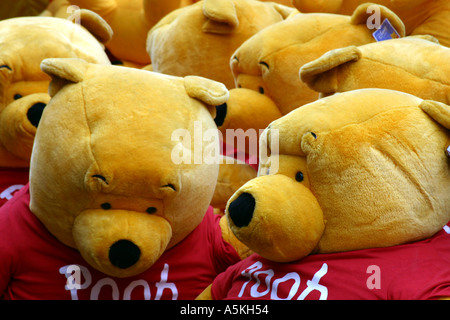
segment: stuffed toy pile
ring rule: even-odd
[[[440,45],[436,38],[428,36],[412,36],[399,39],[395,39],[364,45],[359,47],[353,46],[332,50],[321,57],[303,66],[300,70],[300,77],[310,88],[319,92],[321,96],[363,88],[382,88],[398,90],[412,94],[423,99],[431,99],[445,103],[450,105],[450,69],[446,61],[450,61],[450,48]]]
[[[198,156],[208,155],[209,143],[191,145],[190,137],[217,131],[213,118],[214,106],[224,103],[228,97],[228,91],[223,84],[195,76],[179,78],[129,68],[88,63],[81,59],[47,59],[42,62],[42,69],[53,78],[49,88],[52,98],[44,112],[36,135],[30,169],[30,183],[5,204],[0,219],[0,296],[7,299],[193,299],[210,283],[219,272],[240,259],[241,248],[224,222],[225,217],[213,214],[210,204],[219,172],[219,162],[208,160],[194,162]],[[175,130],[180,133],[180,139],[172,139]]]
[[[376,0],[370,2],[386,6],[395,12],[403,21],[405,25],[407,35],[422,35],[426,34],[431,35],[438,39],[442,45],[450,46],[450,35],[448,31],[450,27],[450,2],[446,0]],[[368,2],[364,0],[293,0],[292,2],[297,9],[304,13],[313,12],[323,12],[339,14],[350,14],[358,5]],[[374,18],[374,23],[383,23],[382,19]],[[374,15],[375,9],[371,8],[370,12]]]
[[[162,1],[158,0],[110,0],[106,1],[90,0],[54,0],[49,5],[40,15],[65,18],[73,12],[76,8],[87,9],[99,14],[111,27],[114,32],[111,40],[107,45],[108,51],[114,64],[121,64],[130,67],[142,68],[150,64],[150,59],[146,51],[145,45],[148,31],[164,16],[174,10],[180,7],[192,4],[195,0],[166,0]]]
[[[450,213],[448,206],[450,199],[450,169],[448,156],[445,152],[450,139],[450,106],[431,100],[424,100],[402,92],[383,89],[361,89],[330,96],[304,106],[273,122],[266,130],[261,142],[265,146],[275,135],[279,136],[279,153],[273,153],[266,159],[261,159],[259,176],[247,183],[235,193],[228,203],[226,215],[235,235],[255,253],[218,276],[210,287],[203,292],[199,299],[427,299],[446,298],[450,296],[449,258],[450,240]]]
[[[450,209],[450,71],[446,64],[450,57],[449,1],[443,0],[329,0],[177,0],[171,1],[149,0],[52,0],[39,15],[0,20],[0,268],[0,299],[95,300],[175,300],[264,299],[271,300],[450,299]],[[12,5],[7,17],[19,12]]]
[[[353,45],[357,46],[377,41],[373,36],[374,30],[367,28],[367,21],[370,16],[366,11],[370,4],[363,4],[353,11],[351,16],[332,14],[297,14],[284,21],[268,27],[253,36],[242,44],[233,55],[230,62],[236,88],[231,90],[228,105],[227,118],[223,128],[244,129],[263,129],[272,121],[307,103],[314,101],[318,98],[317,92],[311,89],[298,78],[298,71],[305,64],[319,57],[330,50]],[[404,26],[402,21],[390,10],[382,6],[377,6],[383,19],[388,19],[400,37],[404,36]]]
[[[0,22],[0,181],[0,205],[10,199],[13,193],[28,182],[28,170],[34,136],[43,110],[50,99],[48,93],[49,76],[40,70],[40,64],[43,59],[55,57],[77,57],[93,63],[110,64],[102,43],[110,40],[111,30],[104,20],[93,12],[82,10],[79,15],[81,24],[77,24],[65,19],[42,17],[22,17],[6,19]]]
[[[179,76],[196,75],[209,78],[223,83],[230,89],[234,87],[234,82],[229,65],[230,58],[234,51],[246,40],[266,27],[282,21],[297,11],[293,8],[276,3],[251,0],[203,0],[191,5],[174,11],[158,22],[148,33],[147,50],[151,58],[153,71]]]

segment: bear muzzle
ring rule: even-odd
[[[110,210],[90,209],[82,212],[75,218],[73,226],[72,233],[76,248],[87,262],[96,269],[108,275],[116,277],[127,277],[136,275],[145,271],[152,266],[164,252],[172,236],[172,228],[166,219],[158,215],[124,210]]]
[[[229,199],[226,210],[226,215],[231,229],[238,239],[253,251],[270,260],[280,262],[290,262],[300,259],[313,252],[317,247],[324,231],[325,225],[321,208],[315,197],[309,189],[295,180],[280,174],[256,177],[245,184]]]

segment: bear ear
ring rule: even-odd
[[[184,84],[186,91],[189,96],[205,103],[209,111],[214,118],[216,125],[220,127],[224,123],[227,112],[227,107],[226,103],[229,98],[229,92],[225,85],[219,82],[197,76],[186,76],[184,79]]]
[[[425,100],[420,104],[420,108],[426,113],[434,120],[445,128],[450,130],[450,106],[440,102],[431,100]]]
[[[420,107],[425,113],[442,126],[448,130],[450,130],[450,106],[443,103],[431,100],[426,100],[421,103]],[[446,155],[450,158],[450,138],[449,136],[445,147],[445,151]]]
[[[239,21],[236,10],[234,4],[232,0],[204,0],[203,5],[203,13],[207,20],[204,24],[202,28],[203,32],[208,33],[227,34],[233,32],[239,25]]]
[[[208,105],[217,106],[226,103],[229,97],[229,92],[225,85],[219,82],[198,76],[185,76],[184,81],[185,89],[190,97],[197,99],[203,102]]]
[[[52,97],[64,86],[69,83],[77,83],[82,81],[88,66],[87,62],[81,59],[75,58],[49,58],[43,60],[40,66],[42,71],[46,73],[51,76],[52,80],[49,86],[49,95]]]
[[[386,7],[378,4],[368,2],[360,5],[356,8],[351,17],[351,23],[355,25],[372,23],[375,21],[381,23],[386,19],[390,20],[389,21],[401,37],[405,37],[406,34],[404,22],[392,11]]]
[[[289,7],[288,6],[273,2],[268,2],[268,4],[273,6],[274,10],[278,12],[284,20],[291,18],[293,16],[294,16],[300,12],[297,9]]]
[[[338,67],[346,63],[358,61],[362,55],[361,51],[355,46],[348,46],[350,47],[341,48],[329,51],[317,59],[306,64],[301,67],[299,73],[300,79],[313,90],[324,93],[335,93],[338,89],[337,75]]]
[[[101,16],[94,12],[86,9],[76,9],[67,19],[71,21],[82,26],[88,30],[100,43],[104,44],[111,40],[113,34],[113,30],[105,20]]]

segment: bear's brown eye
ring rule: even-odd
[[[157,208],[153,207],[150,207],[146,209],[146,212],[150,214],[156,213],[157,212]]]
[[[111,204],[109,203],[103,203],[102,205],[101,203],[101,208],[105,210],[107,210],[111,209]]]
[[[296,181],[301,182],[304,180],[304,176],[302,172],[298,171],[300,172],[297,172],[295,177]]]

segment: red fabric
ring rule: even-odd
[[[4,299],[152,299],[193,299],[207,286],[211,283],[216,275],[230,265],[240,260],[235,250],[228,244],[223,241],[219,224],[219,216],[213,214],[212,207],[208,210],[202,223],[181,243],[164,253],[160,259],[147,271],[136,276],[127,278],[113,278],[99,272],[88,265],[77,251],[62,244],[48,232],[41,222],[28,210],[29,200],[29,189],[27,185],[18,192],[13,199],[0,209],[0,296]],[[81,287],[77,289],[74,283],[75,278]]]
[[[2,206],[19,190],[26,184],[28,183],[29,179],[29,168],[0,168],[0,206]]]
[[[412,299],[416,300],[433,299],[441,297],[450,297],[450,228],[448,224],[444,229],[431,238],[426,240],[392,247],[362,250],[340,253],[311,255],[294,263],[277,263],[267,260],[256,254],[232,266],[225,272],[219,275],[215,280],[212,287],[213,298],[217,300],[222,299],[286,299],[371,300],[380,299],[407,300]]]
[[[222,154],[229,157],[233,158],[246,163],[253,167],[256,171],[258,171],[259,161],[258,157],[254,155],[250,155],[230,145],[228,145],[224,142],[222,142]]]

